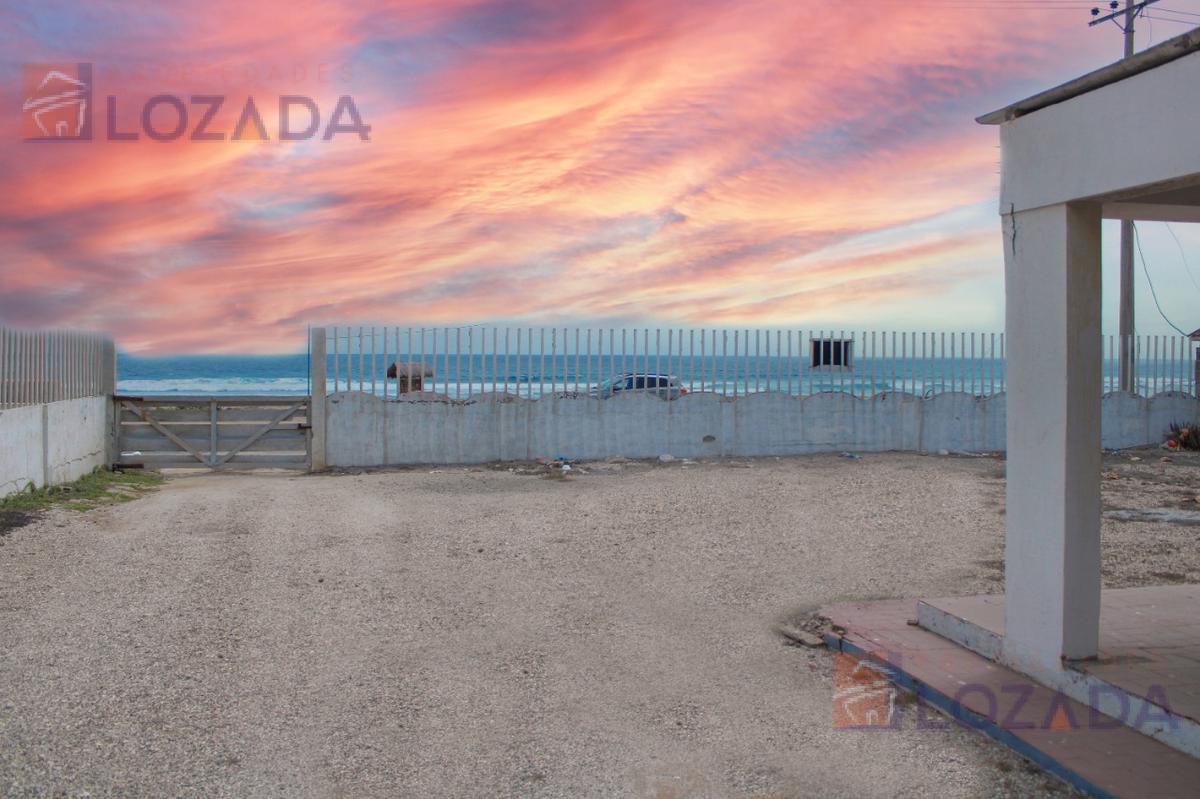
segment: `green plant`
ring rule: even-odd
[[[101,505],[130,501],[151,490],[163,482],[162,476],[156,471],[144,471],[114,472],[98,468],[92,472],[70,483],[36,489],[30,484],[25,491],[13,494],[0,500],[0,511],[38,511],[60,505],[84,511]]]
[[[1200,450],[1200,424],[1196,423],[1174,423],[1169,426],[1169,431],[1168,442],[1174,440],[1181,449],[1196,450]]]

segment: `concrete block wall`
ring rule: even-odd
[[[31,484],[38,487],[73,481],[108,462],[109,398],[98,396],[0,410],[0,497],[24,490]]]
[[[1163,442],[1166,432],[1172,423],[1200,422],[1200,400],[1191,395],[1177,392],[1167,392],[1148,398],[1125,393],[1114,393],[1106,394],[1101,403],[1101,434],[1102,446],[1107,449],[1119,449]]]
[[[502,394],[483,394],[466,401],[449,401],[440,395],[416,394],[390,402],[361,392],[343,392],[326,397],[326,459],[329,466],[365,466],[428,463],[471,463],[549,458],[598,459],[619,455],[639,459],[668,453],[676,457],[763,456],[838,451],[995,451],[1005,449],[1005,395],[983,398],[949,392],[926,400],[907,394],[880,394],[866,400],[838,392],[801,398],[767,392],[734,399],[709,393],[694,393],[669,403],[648,395],[620,395],[607,400],[550,397],[533,401]],[[1120,448],[1158,443],[1169,422],[1200,419],[1200,400],[1179,393],[1148,398],[1114,394],[1103,398],[1103,447]]]

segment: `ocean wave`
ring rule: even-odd
[[[122,394],[143,395],[242,394],[290,394],[307,395],[309,386],[306,378],[223,377],[217,378],[143,379],[118,380],[117,391]]]

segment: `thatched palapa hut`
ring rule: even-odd
[[[398,393],[420,392],[424,390],[423,386],[424,378],[433,378],[435,373],[433,367],[422,362],[408,361],[396,361],[387,370],[387,377],[397,379]]]

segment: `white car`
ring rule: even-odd
[[[650,373],[628,373],[609,381],[604,382],[590,392],[591,396],[600,399],[607,399],[619,393],[634,392],[652,393],[665,400],[674,400],[687,393],[687,389],[681,386],[677,377],[671,375]]]

